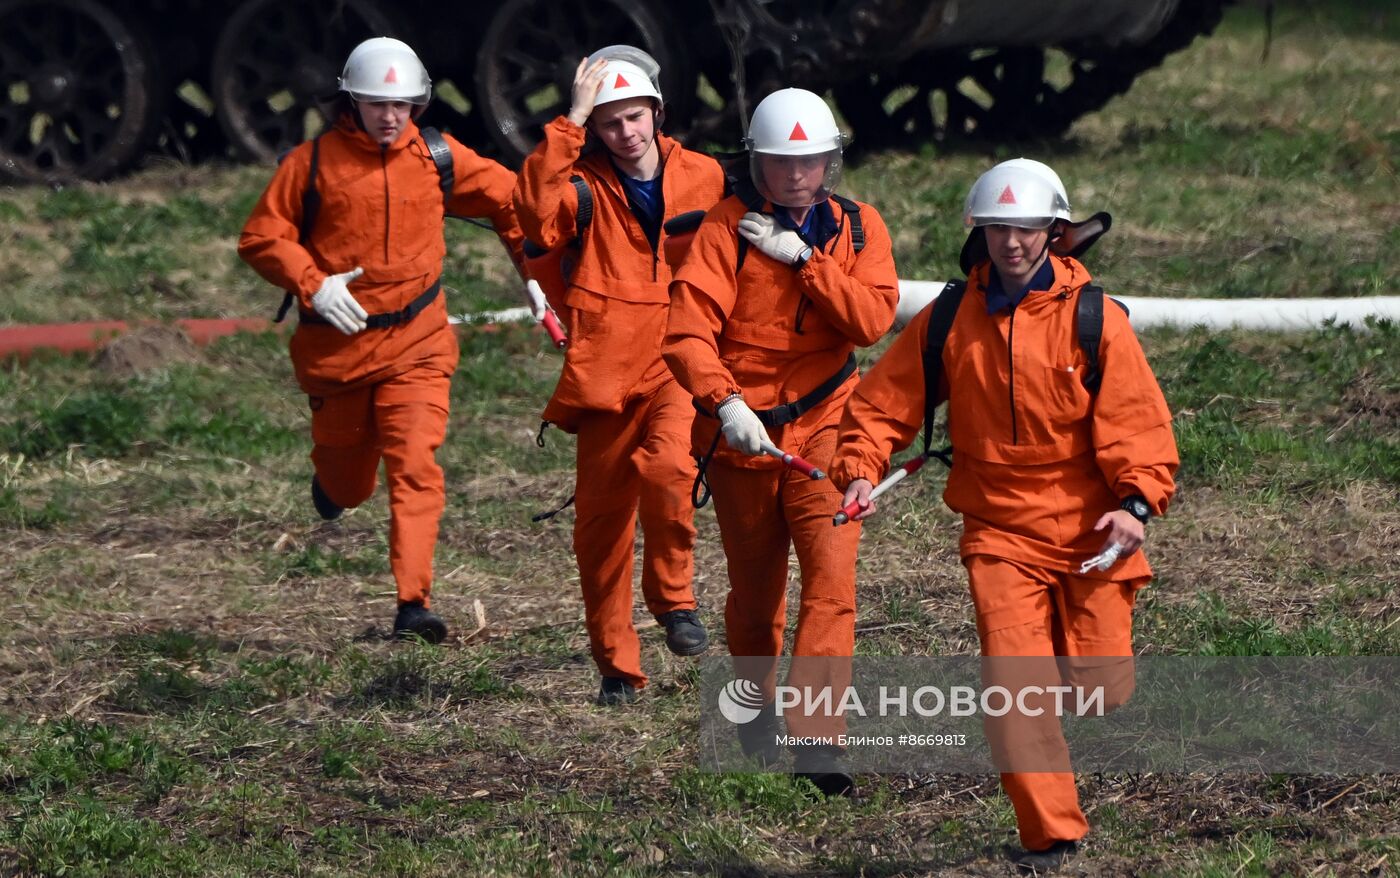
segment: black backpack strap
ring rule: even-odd
[[[594,211],[593,195],[586,181],[580,175],[571,175],[570,180],[576,190],[577,198],[577,206],[575,218],[576,224],[576,237],[581,239],[584,233],[591,223]]]
[[[311,153],[307,183],[302,195],[302,215],[298,233],[298,242],[304,245],[308,241],[317,219],[322,201],[317,185],[319,166],[319,142],[321,134],[311,140]],[[281,323],[295,303],[296,297],[293,292],[287,291],[276,313],[273,323]],[[286,156],[289,152],[279,157],[279,164]]]
[[[445,209],[450,200],[455,184],[455,167],[453,157],[449,146],[441,132],[433,126],[420,128],[420,134],[437,169]]]
[[[761,211],[766,200],[757,190],[751,180],[746,177],[742,178],[727,178],[725,183],[732,188],[733,194],[739,197],[749,211]],[[735,274],[737,275],[745,262],[749,246],[748,240],[739,234],[737,244]]]
[[[842,207],[849,221],[853,247],[857,254],[862,251],[866,243],[859,206],[856,202],[841,195],[832,194],[831,199]]]
[[[309,238],[316,222],[322,202],[317,183],[319,168],[319,142],[322,136],[318,134],[312,141],[307,184],[302,197],[302,217],[299,229],[299,242],[304,244]]]
[[[1102,377],[1099,370],[1099,353],[1103,329],[1103,306],[1104,292],[1102,288],[1095,285],[1087,285],[1081,289],[1077,305],[1076,321],[1078,342],[1085,355],[1087,362],[1082,384],[1092,393],[1097,393]]]
[[[952,448],[946,448],[939,452],[932,451],[934,413],[936,408],[936,397],[943,369],[942,352],[967,286],[965,281],[948,281],[934,300],[927,329],[923,354],[924,398],[923,454],[937,457],[951,467],[951,461],[948,455]]]
[[[1081,289],[1076,311],[1076,323],[1078,342],[1085,355],[1087,363],[1082,382],[1092,395],[1097,392],[1102,380],[1099,357],[1103,333],[1105,292],[1100,286],[1089,284]],[[1107,297],[1127,314],[1129,310],[1118,300]]]

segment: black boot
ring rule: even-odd
[[[835,746],[823,745],[808,745],[793,748],[795,755],[793,771],[794,778],[804,778],[812,783],[823,796],[830,797],[838,796],[853,797],[855,789],[854,781],[846,764],[844,750]]]
[[[756,759],[763,769],[775,768],[782,760],[785,751],[777,739],[785,732],[783,722],[776,712],[774,703],[770,702],[762,707],[757,717],[747,723],[741,724],[736,727],[741,749],[745,756]]]
[[[1074,841],[1059,840],[1043,851],[1022,851],[1013,857],[1013,861],[1018,871],[1023,874],[1040,875],[1050,874],[1058,870],[1078,853],[1078,844]]]
[[[416,636],[430,644],[442,643],[447,634],[447,628],[442,619],[423,606],[421,602],[400,602],[394,625],[393,635],[401,639]]]
[[[658,623],[665,627],[667,634],[666,640],[669,651],[678,656],[694,656],[702,653],[708,648],[708,636],[695,610],[674,610],[655,617]]]
[[[336,504],[327,496],[321,486],[317,476],[313,475],[311,483],[311,495],[313,504],[317,512],[322,519],[328,521],[334,520],[340,517],[344,511],[343,507]]]
[[[601,706],[613,706],[634,703],[638,697],[638,689],[625,679],[605,676],[601,681],[600,690],[595,703]]]

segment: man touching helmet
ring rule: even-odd
[[[398,40],[381,36],[359,44],[346,59],[332,128],[290,151],[281,163],[243,228],[237,251],[263,278],[288,292],[284,311],[295,302],[299,320],[289,348],[298,382],[309,398],[313,444],[311,494],[316,512],[327,521],[366,501],[375,489],[380,461],[384,462],[390,502],[390,564],[398,591],[394,633],[439,642],[446,634],[446,624],[429,609],[433,558],[445,496],[444,476],[434,457],[446,434],[450,379],[460,355],[439,282],[446,250],[443,229],[445,214],[488,217],[519,267],[523,240],[510,198],[515,175],[445,135],[432,141],[415,124],[431,97],[431,79],[412,48]],[[439,170],[433,147],[448,151],[441,159],[450,172]]]
[[[634,46],[610,46],[581,61],[576,69],[570,110],[544,127],[544,139],[523,164],[514,197],[523,228],[532,242],[550,251],[577,241],[578,255],[562,301],[553,303],[571,332],[563,370],[543,418],[577,435],[576,515],[573,538],[592,654],[601,676],[598,704],[613,705],[632,701],[647,681],[633,619],[632,589],[635,527],[639,519],[644,537],[641,585],[647,609],[665,629],[667,647],[678,656],[696,655],[707,649],[708,637],[697,614],[692,584],[695,531],[689,495],[693,466],[687,452],[693,408],[660,356],[670,303],[671,268],[662,257],[663,222],[685,212],[709,209],[723,194],[724,176],[715,160],[687,149],[658,130],[664,114],[656,62]]]

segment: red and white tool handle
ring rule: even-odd
[[[918,471],[928,459],[924,454],[910,460],[895,470],[871,490],[869,499],[873,501],[911,475]],[[859,500],[853,500],[841,509],[833,518],[833,525],[839,526],[851,520],[860,510]]]
[[[825,478],[824,472],[799,456],[785,452],[770,442],[762,441],[761,446],[763,452],[782,461],[785,465],[805,475],[814,480],[820,480]]]

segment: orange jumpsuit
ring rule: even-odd
[[[647,679],[641,668],[640,643],[633,624],[632,593],[636,521],[640,518],[644,539],[641,585],[647,608],[654,615],[696,607],[692,589],[695,531],[689,493],[694,469],[686,448],[694,409],[660,357],[670,300],[667,291],[672,269],[660,255],[660,238],[650,241],[605,150],[581,156],[587,130],[561,117],[546,125],[544,139],[522,166],[514,197],[521,224],[531,241],[550,250],[576,238],[577,192],[569,178],[582,176],[592,194],[593,210],[563,301],[550,302],[571,334],[562,374],[542,417],[577,435],[574,544],[592,653],[602,676],[622,678],[640,689]],[[692,210],[708,209],[723,196],[723,173],[716,162],[658,133],[663,219]]]
[[[663,355],[680,382],[709,413],[731,394],[740,393],[752,410],[763,410],[798,400],[838,372],[856,347],[875,343],[892,324],[898,291],[889,233],[880,215],[870,205],[859,205],[866,245],[858,255],[841,205],[828,200],[838,228],[835,236],[799,269],[782,264],[750,246],[737,274],[738,222],[748,210],[739,196],[730,196],[707,215],[672,286],[673,305]],[[730,585],[725,614],[727,642],[732,656],[779,656],[783,649],[789,551],[795,547],[801,571],[801,601],[792,648],[793,656],[851,656],[854,648],[855,567],[859,527],[832,528],[831,519],[841,506],[841,496],[828,480],[813,481],[768,456],[748,457],[720,442],[708,466],[708,477],[727,560]],[[834,453],[840,412],[859,379],[854,373],[832,393],[793,422],[767,431],[774,444],[826,470]],[[696,417],[692,444],[697,456],[707,453],[721,425],[715,417]]]
[[[444,478],[434,456],[445,437],[449,400],[449,382],[459,358],[458,342],[448,323],[445,296],[440,295],[409,322],[386,328],[369,328],[349,337],[326,323],[300,322],[289,345],[295,374],[311,405],[314,468],[327,497],[342,507],[357,507],[374,492],[380,459],[384,460],[390,495],[390,556],[400,602],[429,602],[433,555],[445,497]],[[269,282],[295,294],[300,311],[313,313],[311,300],[327,275],[362,267],[365,273],[350,285],[351,294],[370,315],[401,310],[439,279],[446,250],[443,229],[445,209],[438,171],[413,122],[392,145],[381,147],[347,115],[320,138],[317,188],[323,201],[307,241],[299,240],[312,148],[310,141],[294,149],[280,165],[244,227],[238,254]],[[519,266],[523,240],[510,199],[515,174],[447,137],[456,169],[449,207],[453,214],[489,217]]]
[[[1079,565],[1102,550],[1106,532],[1092,529],[1097,520],[1131,494],[1142,495],[1158,515],[1166,510],[1178,461],[1168,408],[1124,312],[1107,302],[1099,357],[1102,385],[1092,397],[1080,380],[1087,361],[1078,341],[1075,315],[1079,292],[1091,277],[1075,259],[1051,256],[1055,279],[1049,291],[1031,291],[1014,310],[987,314],[986,290],[990,261],[975,266],[943,350],[938,401],[948,401],[948,429],[955,451],[944,494],[946,505],[964,516],[960,552],[967,567],[983,656],[1072,656],[1097,681],[1109,682],[1108,702],[1121,702],[1132,689],[1131,613],[1136,590],[1149,580],[1152,572],[1140,550],[1107,570],[1078,574]],[[921,360],[931,308],[922,310],[855,390],[843,418],[832,480],[843,489],[859,477],[878,484],[891,452],[907,446],[922,426],[925,392]],[[1023,846],[1040,851],[1058,840],[1076,840],[1088,832],[1067,761],[1048,760],[1031,771],[1006,771],[1001,778],[1015,809]],[[1065,752],[1058,719],[1048,714],[1040,723],[1003,732],[1037,753]],[[1012,663],[1003,663],[1002,676],[1020,673]],[[1121,657],[1119,661],[1095,662],[1087,657]]]

